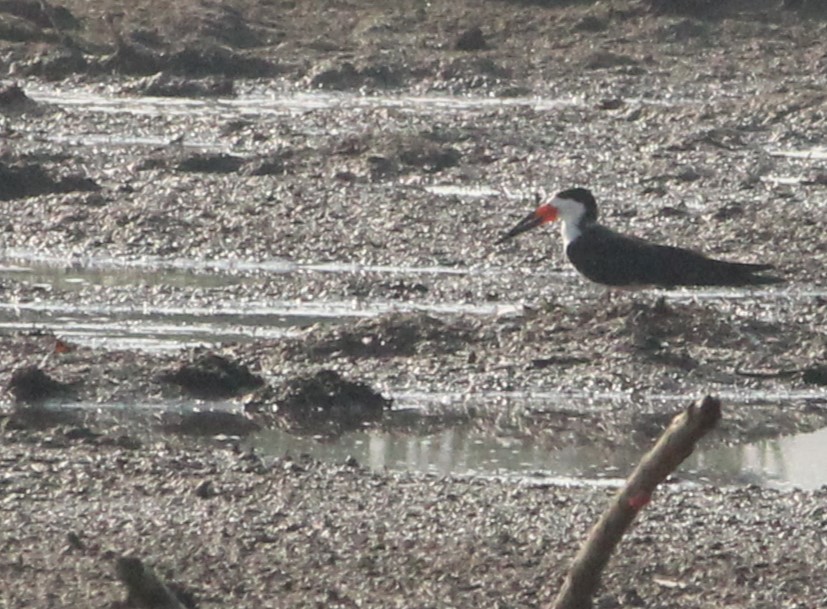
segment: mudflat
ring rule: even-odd
[[[357,462],[325,463],[302,457],[260,458],[237,443],[182,437],[166,408],[190,400],[182,369],[210,352],[221,399],[235,400],[239,435],[269,424],[307,433],[306,421],[282,416],[297,386],[351,396],[356,385],[378,401],[403,394],[461,396],[422,405],[420,420],[398,427],[370,409],[363,423],[418,434],[462,422],[486,434],[531,436],[551,450],[585,444],[647,447],[682,404],[708,393],[724,396],[724,420],[709,442],[735,443],[818,429],[825,425],[825,159],[827,27],[816,3],[654,2],[251,3],[65,2],[61,6],[17,0],[0,4],[0,223],[4,405],[0,598],[10,607],[124,606],[114,564],[119,556],[136,555],[194,594],[198,606],[315,605],[539,606],[551,600],[577,547],[610,495],[606,489],[368,471]],[[656,496],[608,569],[598,606],[763,607],[824,605],[824,493],[672,484]],[[788,283],[766,289],[607,294],[573,274],[553,227],[496,247],[497,238],[544,197],[571,186],[586,186],[596,194],[602,221],[619,231],[729,259],[772,263]],[[223,333],[186,339],[209,348],[141,349],[114,343],[112,327],[186,324],[209,317]],[[12,375],[33,365],[49,376],[26,386]],[[353,423],[351,412],[322,427],[329,438]],[[48,414],[22,403],[50,397]],[[523,396],[560,395],[528,408]],[[142,405],[140,412],[112,413],[111,405]],[[99,342],[87,338],[95,323],[105,329]]]

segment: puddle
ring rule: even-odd
[[[207,305],[173,304],[158,302],[164,294],[157,294],[148,300],[142,291],[154,286],[195,288],[217,288],[251,282],[239,273],[272,274],[301,273],[374,273],[394,275],[462,275],[503,272],[492,268],[473,269],[435,266],[404,267],[331,262],[299,264],[283,260],[257,261],[234,260],[206,261],[183,259],[162,262],[154,259],[123,260],[103,257],[70,258],[39,255],[32,252],[7,250],[0,264],[0,277],[44,287],[43,292],[27,300],[0,302],[0,330],[25,331],[46,327],[62,337],[84,345],[114,349],[138,348],[150,351],[168,350],[192,346],[282,337],[317,322],[335,323],[354,318],[373,317],[394,312],[424,312],[436,314],[506,315],[521,313],[522,305],[518,303],[477,303],[457,302],[423,303],[382,300],[276,300],[268,299],[240,301],[232,296],[218,296],[218,300]],[[126,288],[132,286],[141,293],[125,302],[63,302],[48,291],[77,292],[91,286]]]
[[[278,430],[265,430],[250,438],[247,444],[266,457],[309,455],[323,461],[340,464],[352,456],[362,465],[378,471],[411,472],[441,476],[471,476],[504,479],[527,484],[619,486],[635,467],[645,451],[631,447],[599,447],[587,444],[553,451],[539,439],[501,429],[495,436],[469,426],[455,426],[431,435],[416,435],[370,430],[347,434],[335,440],[293,436]],[[675,476],[683,483],[734,486],[753,484],[776,489],[816,489],[827,484],[827,468],[812,466],[827,461],[827,432],[827,428],[815,432],[736,446],[724,446],[713,435],[703,440],[695,452],[679,469]],[[426,405],[447,408],[471,400],[477,405],[507,409],[506,399],[522,408],[543,409],[562,403],[575,403],[579,412],[629,407],[630,395],[616,392],[482,392],[474,395],[418,392],[392,393],[398,409],[388,415],[402,421],[421,412]],[[762,403],[811,399],[823,403],[827,398],[824,391],[806,391],[770,393],[748,390],[721,395],[725,402],[743,408]],[[646,401],[684,405],[687,400],[682,394],[647,395]]]
[[[262,302],[253,301],[242,304],[223,303],[216,306],[155,306],[145,303],[131,305],[87,304],[82,305],[43,301],[0,303],[0,312],[16,315],[28,312],[44,313],[50,316],[61,315],[81,315],[107,317],[135,315],[143,318],[179,316],[194,319],[213,317],[224,319],[231,323],[264,326],[272,325],[295,326],[304,326],[320,321],[334,321],[349,318],[373,317],[396,312],[421,312],[491,316],[515,314],[522,310],[522,306],[517,304],[421,303],[389,301],[303,301],[297,300],[273,301]]]
[[[196,266],[153,265],[146,260],[131,264],[127,261],[103,258],[88,258],[81,260],[73,258],[45,257],[39,258],[7,254],[0,259],[0,278],[8,278],[27,282],[31,284],[49,286],[63,290],[77,289],[89,285],[116,287],[135,285],[147,285],[184,286],[194,288],[206,288],[221,287],[238,284],[244,280],[240,277],[227,274],[199,272]]]
[[[272,457],[307,454],[322,461],[341,463],[352,456],[362,465],[377,471],[417,472],[442,476],[470,476],[503,478],[523,483],[538,484],[619,486],[636,465],[643,453],[627,449],[603,449],[587,446],[551,451],[531,439],[483,436],[464,428],[452,428],[430,436],[409,436],[374,431],[349,434],[334,443],[293,436],[277,430],[262,431],[249,441],[262,454]],[[827,484],[827,468],[812,466],[827,461],[827,428],[817,432],[740,446],[719,446],[708,438],[675,474],[682,481],[723,486],[754,484],[777,489],[816,489]]]
[[[346,112],[354,115],[386,109],[417,115],[471,114],[505,108],[526,108],[541,112],[572,106],[587,106],[586,100],[577,98],[554,99],[529,97],[501,98],[494,97],[418,96],[403,95],[397,96],[380,95],[368,96],[319,92],[305,93],[273,93],[264,89],[242,93],[235,97],[206,99],[125,95],[113,91],[92,88],[58,89],[45,84],[32,82],[25,85],[26,94],[36,102],[53,105],[75,114],[127,115],[131,117],[196,118],[202,124],[241,119],[259,119],[271,117],[288,117],[319,112]],[[170,145],[171,135],[162,133],[138,134],[126,127],[121,131],[110,128],[107,132],[51,132],[38,135],[47,141],[74,146],[106,146],[111,147],[138,146],[155,148]],[[232,152],[238,154],[257,154],[257,149],[236,143],[230,144],[208,131],[196,132],[191,130],[176,146],[206,152]],[[306,126],[312,132],[314,127]]]
[[[53,256],[25,250],[6,249],[0,257],[0,278],[44,288],[18,301],[8,297],[0,305],[0,328],[10,331],[23,331],[45,327],[80,344],[110,348],[140,348],[154,351],[203,344],[281,337],[292,331],[319,322],[336,323],[355,318],[373,317],[395,312],[505,316],[522,314],[524,308],[522,302],[412,302],[374,299],[322,300],[281,300],[264,297],[242,299],[230,293],[222,296],[220,288],[254,284],[272,275],[295,274],[385,274],[391,276],[494,276],[514,271],[492,266],[469,267],[372,265],[337,261],[295,263],[281,258],[261,261],[240,259],[213,260],[140,258],[131,260],[96,256]],[[704,290],[653,292],[653,298],[661,294],[676,302],[747,299],[790,302],[827,295],[826,290],[792,290],[786,287],[763,290]],[[118,298],[76,302],[64,295],[99,287],[114,288]],[[204,289],[205,299],[194,305],[167,288]],[[575,280],[573,272],[545,271],[550,283]]]
[[[798,186],[805,178],[802,176],[783,176],[769,175],[761,178],[761,181],[766,182],[772,185],[785,186]]]
[[[540,112],[569,107],[591,107],[593,102],[582,96],[563,96],[554,98],[537,96],[511,96],[507,97],[464,95],[393,95],[379,94],[361,95],[321,91],[305,92],[276,91],[263,87],[241,91],[233,97],[216,98],[159,97],[124,94],[96,87],[56,88],[40,82],[25,83],[25,93],[35,101],[65,107],[73,107],[83,112],[126,113],[137,115],[208,115],[259,116],[304,113],[323,110],[352,110],[384,108],[421,113],[439,114],[469,112],[486,112],[497,109],[528,108]],[[635,97],[625,100],[630,104],[666,107],[700,104],[705,100],[667,96],[662,98],[652,97]]]
[[[530,200],[519,193],[509,193],[499,189],[481,185],[471,186],[448,184],[424,186],[424,190],[432,194],[439,196],[453,196],[472,199],[490,197],[507,198],[517,200]]]
[[[327,110],[351,110],[385,108],[437,114],[480,111],[502,108],[523,107],[544,111],[570,106],[587,106],[586,101],[580,98],[498,97],[467,96],[463,97],[431,95],[416,96],[360,95],[318,92],[306,93],[278,93],[256,92],[243,93],[235,97],[203,99],[180,97],[159,97],[117,94],[110,91],[97,91],[93,89],[57,89],[38,83],[28,83],[25,88],[26,94],[37,102],[72,108],[85,113],[128,113],[134,115],[161,116],[191,115],[223,117],[282,115]]]
[[[543,479],[552,478],[561,483],[578,484],[600,481],[610,484],[619,484],[618,472],[601,466],[602,460],[594,461],[594,467],[586,467],[585,462],[579,463],[576,455],[563,452],[555,453],[529,441],[504,437],[478,437],[462,427],[448,429],[429,436],[411,436],[373,431],[348,434],[334,442],[321,441],[306,437],[293,436],[278,430],[268,430],[257,434],[248,443],[262,455],[275,456],[308,454],[317,459],[340,464],[352,456],[362,465],[378,471],[405,471],[438,475],[446,475]]]
[[[284,328],[266,328],[250,327],[244,324],[209,323],[199,319],[196,323],[193,319],[153,320],[121,320],[102,317],[97,318],[66,315],[47,319],[39,318],[27,322],[24,318],[11,321],[3,320],[0,313],[0,331],[11,332],[26,332],[46,327],[65,340],[85,346],[115,350],[141,350],[149,352],[176,351],[185,348],[216,345],[228,342],[241,342],[256,339],[273,339],[296,334]]]
[[[354,115],[384,109],[420,116],[478,113],[512,109],[525,109],[537,112],[550,112],[568,107],[590,108],[593,103],[580,95],[555,98],[531,96],[512,97],[431,95],[356,95],[349,93],[273,91],[263,87],[241,91],[237,96],[224,98],[157,97],[123,94],[116,90],[97,87],[56,88],[40,82],[27,82],[24,86],[27,95],[36,102],[56,106],[76,114],[126,115],[133,117],[194,118],[206,124],[237,119],[258,119],[270,117],[287,117],[318,112],[346,112]],[[134,146],[157,147],[168,145],[170,137],[162,133],[136,135],[134,131],[115,132],[111,129],[105,132],[85,132],[45,133],[38,136],[50,142],[81,146]],[[232,150],[237,153],[255,153],[256,149],[223,142],[207,133],[188,131],[188,137],[180,142],[183,147],[215,152]],[[666,98],[635,98],[627,101],[637,105],[673,106],[694,104],[698,101]]]
[[[827,147],[821,147],[817,146],[812,148],[804,149],[783,150],[779,149],[769,150],[768,151],[771,156],[791,158],[807,160],[827,160]]]
[[[92,146],[96,147],[105,146],[115,147],[132,146],[161,148],[169,146],[179,147],[183,149],[205,152],[214,152],[225,151],[226,147],[217,146],[214,142],[185,139],[175,144],[170,143],[171,137],[167,135],[149,136],[150,135],[140,136],[121,133],[114,135],[107,133],[59,134],[54,133],[43,136],[46,140],[55,143],[76,146]]]
[[[225,303],[227,308],[217,307],[179,306],[69,304],[52,302],[0,303],[0,328],[10,331],[26,331],[45,327],[62,337],[86,345],[115,349],[127,345],[144,347],[153,351],[197,345],[210,345],[222,342],[235,342],[282,337],[297,332],[299,328],[320,322],[333,323],[360,317],[373,317],[392,312],[422,311],[443,314],[500,315],[518,313],[522,308],[517,305],[479,305],[456,303],[421,305],[412,303],[340,301],[334,302],[269,301],[260,303],[247,303],[241,306]]]
[[[379,265],[337,261],[315,262],[295,262],[283,259],[255,260],[236,258],[206,260],[190,258],[160,258],[149,256],[133,259],[69,254],[62,256],[49,255],[31,251],[9,248],[2,251],[0,259],[0,273],[50,271],[54,275],[70,270],[79,273],[89,273],[96,270],[113,272],[131,270],[150,272],[158,276],[156,280],[165,279],[164,273],[173,278],[172,271],[190,272],[184,276],[190,284],[194,273],[260,273],[283,274],[302,272],[331,273],[362,273],[366,272],[397,275],[450,275],[454,276],[477,275],[495,275],[513,272],[505,267],[417,266]],[[238,283],[240,278],[229,282]]]
[[[503,480],[533,486],[539,485],[619,487],[638,463],[645,450],[623,447],[574,446],[557,450],[550,449],[536,438],[502,432],[497,435],[485,434],[472,426],[459,425],[428,435],[367,430],[348,434],[336,439],[292,435],[277,429],[264,430],[246,439],[243,444],[265,458],[306,455],[324,462],[341,465],[352,456],[361,465],[376,471],[405,472],[438,476],[472,477]],[[684,485],[746,486],[752,484],[780,490],[815,490],[827,485],[827,468],[819,466],[827,461],[827,427],[815,432],[735,446],[722,445],[713,435],[702,440],[696,450],[675,473],[676,483]],[[403,406],[389,414],[402,424],[409,423],[422,413],[422,403],[450,403],[455,395],[411,392],[393,395],[397,404],[416,404],[412,408]],[[104,405],[113,412],[144,411],[182,413],[204,408],[204,403],[184,400],[162,403],[116,403]],[[630,398],[618,393],[595,394],[574,392],[566,395],[566,402],[579,398],[578,410],[606,409],[608,400],[621,405]],[[741,401],[734,395],[725,400],[741,407],[778,398],[761,392],[741,393]],[[554,399],[559,403],[562,393],[542,393],[521,394],[526,402]],[[209,409],[234,412],[239,408],[236,400],[210,402]],[[477,396],[490,403],[492,397],[519,396],[517,392],[491,392]],[[687,398],[677,395],[660,395],[655,400],[685,403]],[[75,407],[100,410],[103,406],[98,402],[79,403]],[[813,394],[823,402],[825,394]]]
[[[219,294],[216,301],[208,304],[164,303],[162,292],[146,298],[145,289],[155,286],[203,289],[227,287],[251,280],[237,273],[239,269],[264,273],[384,273],[396,275],[496,273],[495,269],[460,269],[449,267],[402,267],[329,262],[300,264],[279,260],[261,262],[229,260],[225,261],[174,260],[161,263],[151,259],[127,260],[88,257],[82,260],[40,256],[31,252],[7,252],[5,261],[0,262],[0,277],[44,287],[41,293],[19,301],[8,298],[0,304],[0,330],[25,331],[46,327],[62,337],[83,345],[113,349],[138,348],[153,351],[175,349],[199,345],[278,338],[295,334],[300,328],[320,322],[336,323],[355,318],[374,317],[394,312],[424,312],[436,314],[511,315],[523,311],[520,303],[477,303],[457,302],[423,303],[386,300],[278,300],[265,298],[245,300]],[[111,288],[134,288],[139,292],[124,302],[64,302],[59,295],[50,296],[50,291],[78,292],[91,286],[105,286]]]
[[[237,258],[210,260],[190,258],[160,258],[149,256],[132,259],[74,254],[58,256],[22,249],[7,248],[0,251],[0,276],[31,280],[40,276],[47,283],[58,282],[93,283],[105,285],[152,284],[181,285],[196,287],[216,287],[249,281],[240,274],[287,274],[298,273],[349,274],[370,273],[403,276],[433,275],[438,276],[501,276],[515,273],[515,268],[485,265],[471,266],[403,266],[334,261],[314,262],[296,262],[284,259],[257,260]],[[795,300],[827,295],[827,289],[803,289],[780,286],[766,289],[745,288],[707,288],[660,290],[648,290],[654,297],[665,296],[677,302],[696,300],[735,299],[768,299]],[[531,275],[566,280],[576,279],[576,272],[568,268],[562,271],[546,270],[532,270]],[[582,283],[583,289],[603,290],[591,284]]]

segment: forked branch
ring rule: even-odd
[[[656,487],[692,453],[697,442],[718,423],[721,416],[721,402],[716,398],[706,396],[699,405],[693,404],[675,418],[653,448],[646,454],[595,526],[573,562],[552,609],[590,609],[593,597],[598,587],[602,573],[613,551],[638,513],[649,501]]]

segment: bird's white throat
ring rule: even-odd
[[[568,245],[580,236],[582,232],[577,222],[563,220],[561,223],[560,228],[564,244],[564,252]]]
[[[582,232],[580,227],[581,221],[586,212],[584,204],[572,199],[556,197],[549,203],[557,210],[559,220],[561,224],[561,233],[564,243],[564,251],[569,244],[580,236]]]

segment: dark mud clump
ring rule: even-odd
[[[159,52],[138,44],[134,44],[121,40],[114,53],[98,62],[98,70],[136,76],[141,75],[150,75],[160,71],[181,75],[194,76],[218,76],[226,78],[243,77],[264,77],[277,75],[281,70],[278,65],[264,59],[246,56],[224,47],[205,44],[185,46],[181,49]]]
[[[60,80],[72,74],[91,71],[91,65],[84,55],[74,49],[52,48],[43,53],[25,59],[15,66],[15,73],[26,76],[34,76],[49,80]]]
[[[176,169],[182,172],[211,173],[234,173],[238,171],[244,163],[244,159],[238,156],[226,154],[196,154],[183,159],[177,164]]]
[[[334,156],[358,158],[358,165],[352,163],[353,171],[340,171],[337,176],[342,181],[356,181],[363,179],[376,182],[414,173],[437,174],[460,165],[463,155],[457,148],[443,141],[444,136],[434,133],[425,132],[420,134],[407,134],[400,136],[375,136],[361,134],[335,140],[330,147],[330,151]]]
[[[9,112],[16,112],[29,111],[37,107],[37,104],[30,98],[26,94],[16,83],[4,86],[0,85],[0,112],[6,113]]]
[[[28,366],[14,371],[7,386],[8,391],[12,394],[16,402],[31,404],[41,403],[49,399],[65,397],[73,394],[76,383],[68,383],[56,380],[36,366]]]
[[[369,423],[381,420],[386,410],[390,408],[392,402],[364,383],[346,380],[333,370],[321,370],[312,375],[296,377],[285,382],[279,389],[266,392],[247,405],[246,410],[253,416],[268,418],[275,414],[275,422],[295,433],[313,433],[338,434],[360,428]]]
[[[174,76],[164,73],[159,73],[151,77],[142,80],[124,89],[128,93],[142,95],[162,97],[231,97],[235,95],[234,84],[231,79],[211,77],[202,79],[194,79]]]
[[[182,586],[163,582],[148,565],[144,564],[138,557],[124,556],[117,559],[116,564],[116,572],[119,579],[126,587],[128,591],[127,605],[132,606],[152,608],[187,609],[196,609],[197,606],[194,595]]]
[[[259,430],[260,426],[249,418],[242,415],[230,412],[214,410],[198,411],[179,415],[169,414],[163,426],[164,431],[195,436],[244,436]]]
[[[24,19],[41,28],[51,28],[63,30],[70,30],[77,29],[80,24],[77,18],[65,7],[49,3],[23,0],[1,0],[0,5],[0,13],[11,15]]]
[[[827,386],[827,365],[814,365],[804,370],[802,378],[803,382],[807,384],[822,386]]]
[[[306,80],[307,84],[312,88],[338,91],[353,90],[368,87],[378,89],[389,89],[403,86],[406,73],[403,69],[397,66],[383,63],[374,63],[368,62],[364,65],[355,65],[350,61],[341,62],[335,60],[327,62],[323,62],[311,71]]]
[[[596,308],[584,308],[579,313],[581,320],[592,326],[593,331],[607,334],[614,339],[625,339],[626,347],[645,352],[677,345],[702,345],[706,347],[722,347],[739,348],[749,344],[746,334],[738,324],[712,306],[670,303],[663,297],[652,303],[634,300],[626,301],[615,306]],[[770,324],[752,320],[749,329],[754,332],[768,332],[772,330]]]
[[[288,350],[295,355],[301,354],[310,359],[316,361],[338,356],[354,358],[380,358],[408,356],[427,351],[438,353],[461,349],[476,337],[474,329],[464,323],[442,320],[426,315],[394,315],[381,318],[360,321],[351,326],[340,326],[320,336],[311,335],[305,339],[294,343]]]
[[[100,186],[90,178],[78,175],[69,175],[54,179],[40,164],[19,164],[9,165],[0,161],[0,200],[9,200],[52,193],[65,193],[77,191],[95,192],[100,190]]]
[[[208,353],[198,356],[195,361],[185,363],[173,372],[168,372],[161,375],[162,381],[180,386],[187,394],[200,399],[221,399],[239,395],[245,392],[261,387],[264,383],[261,377],[252,373],[246,365],[231,361],[224,357],[213,353]]]
[[[3,432],[16,430],[35,431],[41,431],[63,426],[74,426],[79,424],[81,417],[77,411],[63,408],[50,408],[40,404],[33,405],[18,405],[7,417],[0,416],[0,428]],[[69,429],[65,434],[67,440],[73,440],[72,436],[78,428]]]
[[[488,45],[484,34],[480,27],[476,26],[464,31],[457,39],[454,45],[454,49],[462,51],[475,51],[487,49]]]

